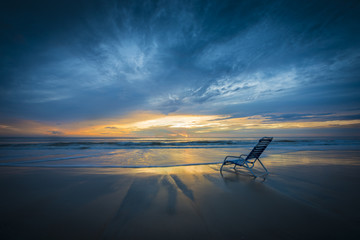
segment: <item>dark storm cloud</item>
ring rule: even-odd
[[[2,6],[0,21],[1,45],[0,87],[1,115],[10,118],[66,121],[101,118],[121,115],[137,110],[187,113],[224,114],[239,116],[288,112],[288,116],[282,115],[284,119],[302,119],[307,117],[303,113],[320,111],[332,114],[358,106],[359,98],[360,54],[359,5],[356,1],[139,1],[23,1],[12,1]]]
[[[265,114],[264,117],[265,117],[271,122],[281,122],[302,121],[326,121],[345,120],[356,120],[360,119],[360,114],[347,114],[339,115],[331,113],[311,113],[303,114],[295,113],[292,113],[288,114]]]

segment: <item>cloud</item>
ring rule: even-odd
[[[73,8],[66,16],[56,8],[64,9],[70,2],[53,6],[32,7],[33,11],[25,12],[10,3],[2,12],[6,35],[1,41],[0,78],[0,122],[7,118],[70,123],[124,117],[136,111],[160,112],[164,114],[227,116],[235,118],[259,115],[266,116],[273,121],[314,120],[323,119],[321,113],[344,113],[358,105],[360,32],[357,27],[359,6],[350,1],[345,3],[316,1],[305,5],[300,1],[266,3],[262,1],[127,1],[90,2],[85,6],[81,3],[72,4]],[[12,41],[14,34],[22,34],[24,41]]]
[[[55,135],[63,135],[63,132],[59,131],[48,131],[50,134]]]
[[[327,121],[348,120],[359,120],[360,116],[359,112],[348,112],[340,114],[336,113],[301,113],[303,114],[297,113],[275,114],[268,114],[264,115],[270,120],[268,121],[276,122],[280,122],[285,121],[283,122],[298,121]]]
[[[339,129],[352,129],[354,134],[359,132],[360,118],[344,116],[338,116],[335,114],[326,113],[322,114],[295,114],[263,115],[258,115],[243,117],[236,117],[224,115],[182,115],[172,114],[166,115],[158,113],[143,113],[140,112],[120,118],[95,120],[87,121],[79,121],[75,123],[57,124],[45,123],[33,121],[10,121],[6,124],[0,125],[0,136],[47,136],[51,135],[72,136],[101,136],[103,135],[117,137],[176,137],[180,136],[195,137],[211,137],[222,136],[229,137],[242,136],[248,133],[261,135],[268,132],[274,135],[279,134],[285,135],[294,132],[311,132],[310,129],[321,133],[320,129],[327,129],[328,132],[322,131],[326,135],[332,135],[337,136],[349,130],[339,131]]]
[[[109,129],[113,129],[114,130],[119,128],[115,127],[111,127],[109,126],[104,128]]]

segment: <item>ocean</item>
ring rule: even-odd
[[[220,163],[226,155],[234,155],[247,154],[257,142],[259,138],[109,138],[87,137],[13,137],[9,138],[0,138],[0,166],[27,167],[98,168],[127,168],[162,167],[214,164]],[[275,138],[265,151],[262,156],[279,156],[286,153],[302,151],[323,151],[338,150],[355,151],[360,149],[360,139],[318,138]],[[272,164],[284,164],[279,157],[274,157],[270,159]],[[288,166],[295,163],[287,162]],[[357,164],[357,160],[353,163]]]

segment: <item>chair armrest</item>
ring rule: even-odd
[[[224,163],[228,161],[226,160],[229,158],[239,158],[237,159],[241,158],[237,156],[226,156],[224,159],[223,163],[224,161]]]

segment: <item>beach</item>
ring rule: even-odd
[[[140,159],[137,168],[117,165],[109,157],[102,159],[104,154],[91,158],[68,158],[57,156],[49,157],[49,150],[36,150],[36,157],[24,159],[24,151],[30,151],[26,147],[16,151],[7,145],[3,150],[2,164],[0,168],[0,216],[0,239],[265,239],[359,239],[360,208],[358,204],[360,200],[360,166],[359,151],[355,147],[321,146],[299,147],[298,152],[293,148],[283,151],[285,145],[267,149],[262,160],[271,173],[264,179],[251,177],[246,170],[225,168],[222,175],[219,171],[221,164],[212,163],[228,154],[238,152],[240,148],[246,149],[252,144],[251,140],[249,145],[226,148],[199,148],[131,149],[129,156]],[[166,166],[165,162],[155,165],[150,162],[152,157],[158,159],[181,158],[182,163],[205,163],[202,165]],[[41,153],[47,164],[40,160],[40,151],[47,151],[46,157]],[[149,159],[150,165],[145,168],[146,158],[141,161],[141,156]],[[65,152],[63,148],[51,152]],[[123,152],[115,158],[127,155]],[[100,164],[94,167],[94,161]]]

